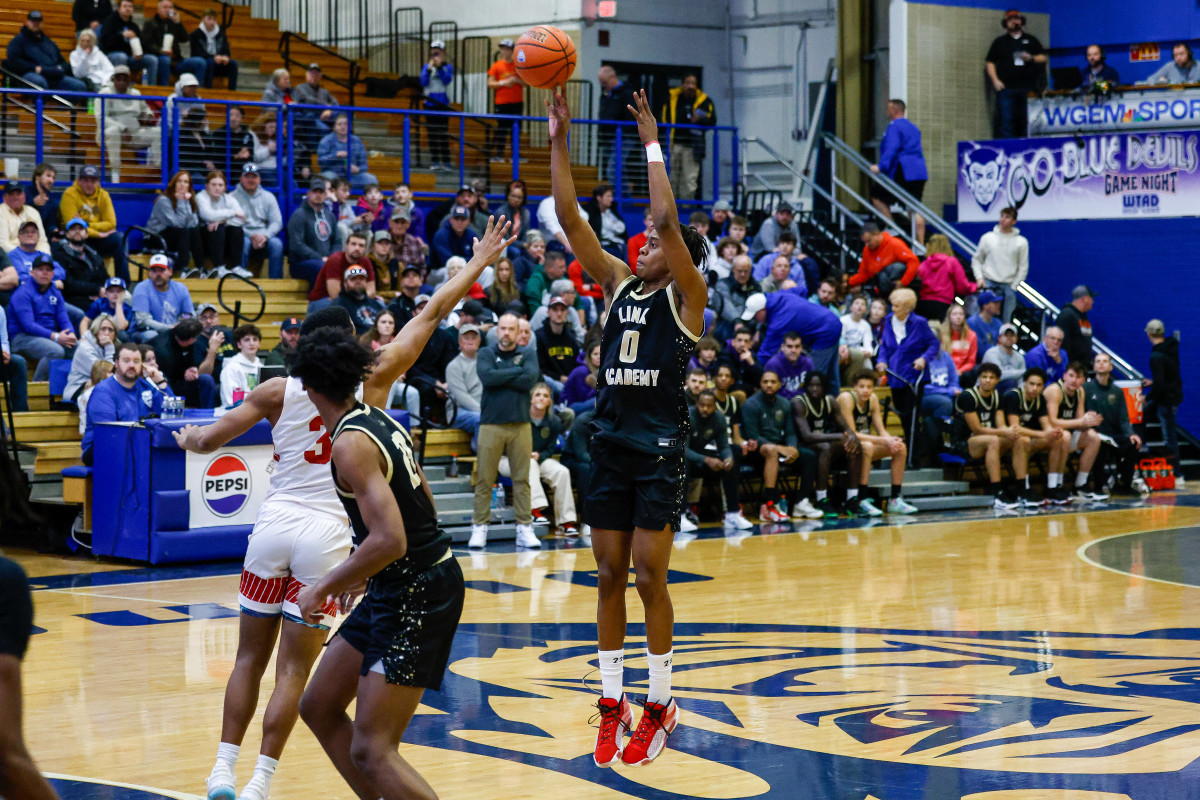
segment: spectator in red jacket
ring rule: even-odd
[[[637,273],[637,263],[639,251],[646,243],[647,239],[647,235],[646,231],[651,227],[652,221],[651,207],[647,206],[644,213],[644,224],[643,231],[629,238],[627,244],[627,256],[628,264],[635,274]]]
[[[916,313],[930,320],[943,320],[956,295],[964,297],[975,292],[978,286],[967,279],[962,263],[954,255],[947,237],[941,233],[929,238],[926,258],[917,271],[921,286]]]
[[[942,329],[944,347],[950,353],[960,378],[960,382],[966,389],[974,385],[975,371],[978,360],[978,336],[966,323],[966,314],[963,306],[955,304],[948,309]]]
[[[875,222],[865,222],[861,236],[865,246],[858,272],[848,278],[847,282],[852,292],[865,291],[874,296],[887,298],[894,289],[908,286],[917,275],[919,267],[919,260],[903,241],[881,230]]]

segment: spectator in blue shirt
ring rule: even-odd
[[[96,424],[106,422],[133,422],[149,416],[161,414],[163,397],[173,396],[165,379],[156,369],[149,372],[150,377],[144,377],[141,351],[138,345],[132,342],[125,342],[117,347],[113,374],[95,386],[86,407],[86,425],[81,443],[83,463],[89,466],[93,465],[93,443]]]
[[[126,293],[126,284],[124,280],[118,277],[112,277],[107,280],[99,297],[93,301],[85,313],[86,318],[90,321],[94,321],[99,314],[106,314],[112,317],[118,331],[118,337],[123,341],[129,338],[127,332],[131,323],[135,319],[132,307],[125,299]]]
[[[21,283],[27,282],[34,262],[39,258],[48,259],[53,267],[53,286],[61,292],[64,288],[65,269],[44,252],[37,249],[41,232],[33,221],[25,221],[18,231],[19,246],[8,253],[8,258],[17,271]],[[84,317],[83,310],[68,303],[64,301],[67,313],[73,328],[77,329]]]
[[[1116,69],[1107,64],[1106,57],[1101,46],[1097,43],[1087,46],[1086,53],[1087,67],[1083,72],[1083,82],[1081,88],[1085,91],[1090,90],[1095,83],[1104,82],[1109,84],[1110,88],[1118,86],[1120,82],[1119,75]]]
[[[913,313],[917,300],[915,292],[906,288],[898,288],[888,297],[893,312],[884,320],[879,349],[875,364],[880,376],[886,375],[891,386],[893,403],[907,437],[912,432],[912,420],[916,407],[915,386],[919,380],[928,380],[927,368],[937,357],[941,349],[940,342],[931,330],[927,319]]]
[[[1038,367],[1046,372],[1048,377],[1045,382],[1048,385],[1057,381],[1064,376],[1069,362],[1068,355],[1061,350],[1064,340],[1064,331],[1060,328],[1053,326],[1046,329],[1041,342],[1029,350],[1025,356],[1026,368]]]
[[[136,329],[133,337],[140,342],[149,342],[162,332],[171,329],[181,320],[195,315],[193,302],[187,287],[172,280],[172,270],[168,257],[160,254],[151,257],[149,268],[149,280],[141,281],[134,290],[132,306],[135,317]]]
[[[378,183],[378,179],[368,171],[367,151],[360,137],[350,133],[347,115],[339,114],[335,120],[332,132],[322,138],[317,151],[318,164],[323,176],[330,180],[340,177],[349,180],[352,187],[360,189],[371,183]]]
[[[887,175],[902,189],[918,201],[922,201],[924,188],[929,177],[922,149],[920,130],[906,116],[906,103],[899,99],[890,99],[887,106],[887,115],[890,121],[880,145],[879,163],[870,166],[873,173]],[[891,205],[898,200],[895,196],[872,180],[871,189],[872,204],[884,215],[892,221]],[[923,243],[925,236],[925,219],[918,214],[915,219],[917,241]]]
[[[11,410],[15,412],[28,411],[27,390],[27,367],[25,359],[20,355],[12,352],[9,340],[7,318],[4,307],[0,305],[0,372],[6,372],[9,384]],[[0,419],[0,430],[4,422]]]
[[[454,68],[446,61],[445,46],[443,40],[434,40],[430,46],[430,59],[421,69],[420,80],[424,93],[424,109],[436,111],[451,111],[448,91],[454,79]],[[431,168],[435,170],[442,168],[449,169],[451,165],[449,151],[448,131],[449,117],[428,115],[424,119],[430,151]]]
[[[741,319],[745,321],[755,320],[765,324],[761,346],[758,352],[759,361],[766,362],[779,351],[786,335],[793,332],[800,336],[809,353],[815,371],[824,374],[835,391],[840,385],[838,362],[838,347],[842,331],[842,322],[835,312],[807,301],[807,292],[800,286],[768,294],[754,293],[747,298]]]
[[[1000,329],[1003,322],[1000,316],[1003,300],[1001,296],[989,291],[981,291],[977,297],[978,312],[967,319],[966,324],[977,335],[977,351],[981,354],[998,344]]]
[[[469,261],[473,254],[473,244],[477,237],[469,228],[471,212],[467,207],[459,205],[452,209],[448,224],[440,227],[433,237],[431,244],[431,266],[436,269],[444,267],[448,259],[453,256],[461,256]]]
[[[929,321],[929,327],[939,342],[939,353],[927,366],[928,381],[925,386],[921,401],[920,414],[921,418],[952,418],[954,414],[954,399],[962,391],[956,366],[952,357],[945,347],[946,340],[942,337],[942,324],[937,321]]]
[[[815,294],[820,281],[820,268],[815,260],[803,252],[797,254],[798,240],[789,230],[779,234],[775,249],[762,255],[755,265],[753,272],[754,281],[762,281],[770,274],[776,257],[780,255],[788,257],[790,261],[790,271],[788,276],[791,280],[804,287],[807,295]]]
[[[76,342],[76,335],[67,313],[65,298],[53,284],[53,265],[49,257],[43,254],[32,264],[31,279],[21,284],[10,298],[8,309],[8,329],[12,351],[29,359],[38,361],[34,377],[35,382],[48,380],[50,359],[70,358]]]

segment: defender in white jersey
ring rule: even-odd
[[[240,746],[257,705],[262,676],[279,639],[275,686],[264,717],[262,746],[255,772],[241,793],[240,800],[266,800],[275,767],[298,716],[298,702],[327,634],[328,625],[304,623],[294,602],[301,589],[315,583],[350,554],[351,533],[344,509],[336,494],[330,473],[331,438],[298,379],[277,378],[266,381],[249,394],[243,403],[209,426],[186,425],[174,435],[181,449],[202,453],[214,452],[264,419],[271,425],[274,450],[270,491],[260,510],[249,540],[239,591],[241,608],[238,655],[226,689],[221,740],[215,765],[207,781],[209,800],[234,800],[235,768]],[[509,227],[503,216],[494,226],[491,220],[468,265],[434,294],[424,311],[405,325],[392,343],[380,349],[375,370],[355,395],[370,405],[385,407],[391,385],[411,366],[440,322],[459,302],[482,273],[517,237],[505,238]],[[333,326],[353,331],[353,324],[345,309],[330,306],[309,316],[301,326],[301,338],[319,328]],[[324,610],[331,617],[336,611],[332,604]]]

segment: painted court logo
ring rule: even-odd
[[[226,517],[234,516],[243,509],[249,498],[251,491],[251,475],[246,462],[238,456],[230,454],[224,454],[215,458],[205,467],[202,476],[201,496],[208,509],[217,516]]]
[[[673,683],[684,721],[672,735],[668,762],[686,762],[689,774],[698,776],[686,796],[716,799],[794,800],[836,797],[857,800],[961,799],[998,789],[996,800],[1059,799],[1093,794],[1134,799],[1200,796],[1188,744],[1199,736],[1200,662],[1194,655],[1200,629],[1123,634],[1038,631],[935,631],[790,625],[676,623]],[[648,800],[674,800],[682,796],[634,779],[622,770],[600,770],[590,761],[594,732],[582,724],[598,693],[594,624],[466,624],[459,627],[443,691],[426,693],[423,702],[442,713],[415,716],[405,738],[414,743],[490,758],[503,757]],[[643,695],[648,684],[642,625],[629,625],[624,684],[633,695]],[[1146,774],[1147,761],[1164,767],[1163,773]],[[500,673],[492,659],[504,659]]]

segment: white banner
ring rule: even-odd
[[[252,446],[222,449],[210,454],[186,453],[185,484],[190,493],[190,529],[255,523],[258,508],[268,495],[270,476],[267,470],[272,461],[273,449],[271,445]]]
[[[1082,132],[1145,130],[1158,130],[1170,128],[1195,128],[1200,125],[1200,88],[1125,90],[1100,98],[1075,95],[1030,98],[1028,102],[1028,132],[1030,136],[1065,134],[1071,135]]]

